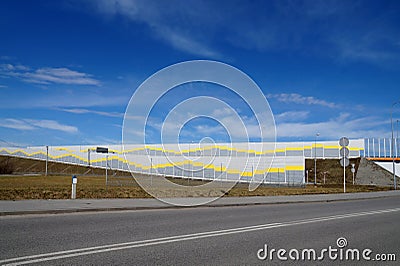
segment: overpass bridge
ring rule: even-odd
[[[364,141],[365,150],[364,151],[364,155],[368,160],[373,162],[379,166],[393,174],[393,158],[395,162],[395,170],[396,176],[400,177],[400,145],[399,138],[393,138],[393,142],[391,138],[366,138]]]

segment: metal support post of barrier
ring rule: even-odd
[[[48,163],[49,151],[48,153],[49,149],[49,146],[46,146],[46,164],[45,168],[46,166],[45,172],[45,176],[49,175],[48,174]]]

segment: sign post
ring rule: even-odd
[[[349,160],[348,158],[349,154],[349,150],[347,147],[349,144],[349,139],[345,137],[341,137],[339,141],[339,145],[341,146],[340,153],[341,158],[340,163],[342,167],[343,165],[343,175],[344,179],[343,183],[344,193],[346,193],[346,174],[345,169],[349,164]]]
[[[106,167],[105,171],[106,177],[106,188],[107,190],[108,178],[108,159],[109,149],[106,147],[96,147],[96,153],[105,153],[106,155]]]

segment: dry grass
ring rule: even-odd
[[[147,198],[152,197],[143,190],[127,172],[115,171],[109,171],[109,180],[111,185],[105,186],[104,169],[50,162],[48,167],[50,175],[44,177],[45,162],[36,160],[4,156],[0,156],[0,162],[4,162],[13,167],[13,171],[16,175],[0,176],[0,200],[38,199],[69,199],[71,195],[71,175],[78,175],[77,198]],[[322,186],[291,187],[283,186],[279,187],[267,186],[261,186],[254,191],[248,191],[248,184],[238,184],[232,189],[228,191],[218,185],[213,189],[209,190],[198,187],[208,182],[175,178],[168,178],[172,182],[184,186],[183,189],[177,190],[166,189],[157,177],[153,177],[154,185],[166,197],[188,196],[193,197],[210,197],[218,196],[222,193],[226,196],[266,196],[289,195],[316,194],[339,193],[343,191],[342,179],[343,171],[339,164],[338,160],[317,160],[317,181],[322,182],[323,172],[326,171],[327,184]],[[359,192],[389,190],[388,188],[369,186],[354,186],[347,184],[347,192]],[[314,160],[306,160],[306,169],[313,169]],[[148,181],[150,176],[137,175]],[[33,173],[37,175],[26,176],[22,173]],[[359,160],[355,160],[357,169]],[[350,177],[346,181],[351,182]],[[311,172],[310,178],[314,177]]]
[[[71,176],[0,176],[0,200],[6,200],[37,199],[69,199],[71,196]],[[147,198],[152,197],[139,186],[132,179],[126,178],[119,180],[113,179],[114,184],[125,182],[122,186],[105,186],[105,176],[79,176],[77,187],[77,198]],[[309,186],[304,188],[300,187],[281,187],[261,186],[254,191],[250,192],[247,185],[243,184],[238,184],[231,190],[226,192],[224,196],[266,196],[289,195],[316,194],[339,193],[343,191],[342,185]],[[369,186],[357,186],[347,185],[347,192],[360,192],[390,190],[388,188]],[[210,191],[206,193],[199,189],[197,196],[214,196],[222,192],[220,191]],[[187,180],[183,180],[175,179],[175,182],[183,185],[187,185]],[[190,186],[203,184],[203,182],[190,180]],[[176,196],[174,193],[169,196]]]
[[[2,176],[0,179],[0,200],[35,199],[67,199],[71,197],[71,176]],[[77,198],[127,198],[131,197],[135,198],[139,198],[151,197],[137,186],[129,187],[107,187],[106,189],[104,178],[97,176],[84,176],[78,178],[77,193]]]

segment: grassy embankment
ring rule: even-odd
[[[77,194],[77,198],[147,198],[151,197],[136,183],[129,173],[110,171],[110,181],[111,185],[106,186],[105,182],[104,169],[95,169],[87,167],[72,165],[68,165],[57,163],[49,163],[49,176],[44,176],[43,171],[45,162],[26,159],[2,157],[0,160],[7,159],[16,175],[6,175],[0,176],[0,200],[7,200],[34,199],[68,199],[71,195],[71,174],[78,174]],[[337,162],[333,161],[321,161],[318,162],[317,169],[319,168],[317,182],[323,182],[322,174],[327,169],[331,170],[326,175],[327,184],[318,186],[310,185],[303,187],[289,187],[283,186],[279,187],[265,186],[261,186],[254,191],[248,191],[248,184],[237,184],[234,188],[229,191],[225,192],[225,196],[264,196],[289,195],[339,193],[343,192],[343,184],[339,184],[341,180],[338,176],[341,168],[336,166]],[[347,192],[357,192],[389,190],[389,188],[370,186],[354,186],[348,183],[347,186]],[[211,191],[196,187],[194,193],[189,196],[214,196],[220,194],[221,190],[217,188]],[[205,182],[192,180],[174,179],[170,178],[171,181],[185,186],[198,186],[206,183]],[[157,178],[153,177],[153,183],[155,187],[159,184]],[[172,191],[168,195],[172,197],[177,195]],[[311,166],[311,163],[307,160],[306,167]],[[27,172],[35,175],[22,175]],[[350,177],[347,181],[351,182]],[[143,176],[143,178],[150,178]]]

